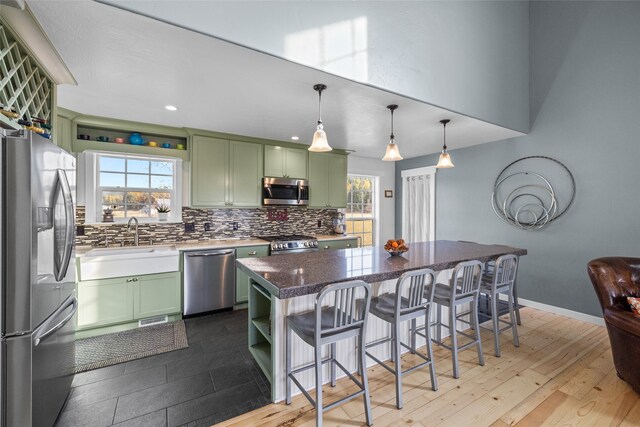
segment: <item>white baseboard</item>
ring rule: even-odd
[[[567,309],[546,304],[521,298],[519,298],[518,301],[520,305],[525,306],[552,313],[587,322],[601,326],[605,326],[604,319],[600,317],[587,314]],[[503,301],[507,299],[507,295],[501,293],[500,297]]]

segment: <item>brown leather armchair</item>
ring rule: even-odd
[[[626,300],[627,296],[640,296],[640,258],[616,257],[594,259],[588,263],[588,273],[594,287],[602,308],[605,322],[610,340],[614,363],[618,376],[632,386],[640,394],[640,317],[632,312]]]

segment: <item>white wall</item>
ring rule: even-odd
[[[240,1],[164,1],[98,0],[139,13],[227,40],[343,77],[368,84],[515,130],[527,132],[529,128],[529,59],[528,55],[529,1],[372,1],[364,2],[342,1]]]
[[[378,201],[378,217],[376,234],[377,240],[376,244],[380,244],[385,242],[389,239],[394,239],[395,211],[395,163],[382,161],[381,160],[350,155],[348,158],[348,174],[352,174],[374,176],[378,177],[378,185],[376,197]],[[394,191],[394,198],[384,198],[384,190],[390,190]]]

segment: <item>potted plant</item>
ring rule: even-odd
[[[171,210],[169,206],[165,204],[159,204],[156,209],[157,209],[159,221],[167,221],[170,210]]]

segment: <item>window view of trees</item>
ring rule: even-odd
[[[370,246],[374,244],[374,223],[375,181],[374,177],[349,175],[347,185],[347,196],[346,223],[347,233],[361,238],[361,242],[362,246]]]
[[[114,218],[143,217],[158,217],[157,206],[161,205],[172,206],[174,183],[174,163],[170,161],[164,161],[136,158],[130,158],[123,156],[112,156],[100,155],[98,166],[99,189],[101,193],[101,209],[112,208]]]

